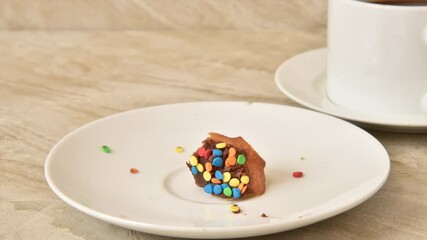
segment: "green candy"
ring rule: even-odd
[[[237,163],[241,165],[245,164],[246,160],[246,157],[243,155],[239,155],[237,158]]]
[[[223,193],[225,196],[230,197],[232,195],[232,191],[230,187],[226,187],[225,189],[224,187]]]
[[[102,148],[103,152],[106,153],[110,153],[111,151],[111,149],[107,146],[103,145]]]

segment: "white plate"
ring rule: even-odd
[[[62,200],[81,211],[99,219],[124,227],[154,234],[190,238],[233,238],[269,234],[304,226],[333,216],[360,204],[374,194],[387,180],[390,165],[388,154],[380,143],[365,131],[345,121],[313,111],[272,104],[236,102],[202,102],[167,105],[147,108],[122,113],[101,119],[80,128],[66,136],[51,150],[46,161],[45,174],[50,187]],[[192,175],[184,164],[211,130],[231,136],[242,135],[266,160],[267,191],[264,195],[247,200],[233,201],[211,196],[195,185]],[[230,203],[236,203],[243,209],[239,215],[229,212]],[[292,171],[304,171],[304,178],[292,178]],[[99,149],[103,145],[109,146],[113,151],[108,155]],[[186,152],[180,153],[174,152],[175,146],[183,146]],[[136,168],[141,171],[137,174],[130,174],[129,168]],[[260,217],[263,212],[269,217]]]
[[[291,99],[308,108],[335,116],[352,121],[359,125],[366,127],[390,131],[417,132],[427,132],[427,115],[424,117],[411,118],[407,116],[396,116],[392,118],[379,115],[369,115],[351,110],[337,105],[330,100],[326,93],[326,67],[327,49],[321,48],[303,53],[289,59],[279,66],[275,74],[275,80],[276,84],[281,91]]]

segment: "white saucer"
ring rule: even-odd
[[[281,105],[240,102],[200,102],[155,106],[117,114],[95,121],[75,130],[57,143],[48,155],[45,165],[45,175],[50,187],[62,200],[88,215],[119,226],[154,234],[185,238],[240,238],[275,233],[308,225],[336,215],[354,207],[368,199],[380,189],[387,179],[390,168],[389,156],[381,143],[365,131],[343,120],[313,111]],[[194,184],[193,176],[185,163],[210,130],[232,136],[243,136],[267,162],[265,170],[267,180],[266,191],[262,196],[246,199],[228,199],[211,196]],[[238,204],[242,211],[238,214],[231,213],[229,206],[233,203]],[[293,171],[303,171],[305,175],[301,178],[292,178]],[[111,148],[111,153],[104,153],[101,148],[104,144]],[[177,145],[185,148],[183,153],[174,152]],[[133,175],[129,168],[136,168],[140,171]]]
[[[348,120],[363,127],[390,131],[407,132],[427,132],[427,116],[424,118],[417,118],[411,119],[406,116],[388,117],[364,114],[337,105],[330,100],[326,93],[326,62],[327,48],[322,48],[309,51],[298,55],[289,59],[279,66],[275,74],[275,81],[277,86],[283,93],[296,102],[308,108]]]

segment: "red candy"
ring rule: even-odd
[[[299,171],[295,171],[294,173],[293,171],[293,177],[297,178],[301,178],[303,176],[303,172]]]
[[[197,153],[199,157],[203,157],[205,153],[206,149],[204,147],[200,147],[197,151]]]
[[[204,153],[203,157],[206,159],[209,159],[210,155],[211,157],[212,151],[211,149],[207,149]]]

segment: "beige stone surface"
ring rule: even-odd
[[[292,27],[305,28],[324,26],[327,0],[197,0],[30,0],[1,0],[0,5],[0,29],[17,30],[94,30],[150,30],[185,29],[189,30],[224,29],[280,29]]]
[[[81,125],[111,114],[141,107],[180,102],[228,100],[256,101],[299,106],[279,92],[273,81],[273,75],[277,66],[286,59],[303,51],[325,46],[325,27],[312,25],[285,27],[278,30],[243,29],[223,30],[115,31],[0,31],[0,240],[29,239],[70,239],[74,240],[105,239],[170,239],[121,228],[98,220],[78,211],[61,201],[49,188],[44,177],[44,162],[49,151],[60,138]],[[366,202],[340,215],[306,227],[286,232],[250,239],[427,239],[427,134],[401,134],[368,130],[385,146],[392,160],[390,177],[384,187]]]

